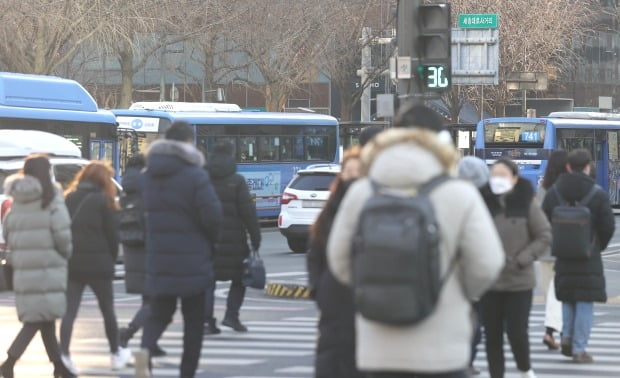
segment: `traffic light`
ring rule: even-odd
[[[431,4],[419,5],[417,11],[417,18],[415,22],[419,31],[416,42],[416,50],[419,61],[417,68],[417,75],[423,91],[441,91],[448,90],[451,86],[451,49],[450,4],[444,3],[440,4]]]

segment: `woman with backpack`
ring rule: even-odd
[[[255,205],[244,177],[236,172],[237,168],[235,163],[233,145],[223,141],[217,143],[207,162],[207,169],[212,180],[214,188],[222,205],[223,217],[218,243],[215,247],[214,260],[214,267],[215,279],[219,281],[232,281],[231,286],[228,292],[226,311],[222,324],[238,332],[247,332],[247,327],[241,323],[238,315],[245,296],[246,288],[242,283],[243,261],[250,255],[250,249],[248,248],[247,233],[250,237],[251,247],[256,251],[260,248],[261,237],[260,228]],[[220,332],[213,315],[214,311],[214,299],[215,283],[212,288],[207,290],[205,309],[205,334],[216,334]]]
[[[127,348],[129,341],[138,330],[142,329],[150,313],[150,299],[146,292],[146,253],[144,239],[138,241],[134,240],[130,241],[121,239],[123,246],[123,259],[125,267],[125,285],[127,293],[142,295],[142,304],[128,325],[119,329],[120,335],[120,347]],[[132,211],[139,216],[143,217],[144,210],[142,205],[140,189],[140,180],[142,171],[146,165],[144,154],[135,154],[128,159],[125,172],[122,178],[123,193],[120,199],[120,204],[123,210]],[[119,225],[119,230],[135,237],[135,233],[144,235],[145,231],[143,222],[135,222],[132,217],[132,222],[125,224],[122,220]],[[157,357],[166,355],[165,351],[158,346],[155,350],[150,351],[150,356]]]
[[[489,185],[482,189],[482,195],[493,218],[504,248],[505,256],[505,266],[496,282],[480,301],[481,311],[485,333],[487,359],[491,378],[503,378],[505,371],[505,365],[503,347],[504,331],[506,331],[517,366],[523,378],[535,378],[530,361],[528,326],[534,288],[536,284],[534,262],[549,248],[551,239],[551,229],[546,217],[534,195],[533,187],[529,181],[519,176],[519,167],[512,161],[503,157],[494,163],[491,169]]]
[[[90,287],[96,297],[104,319],[105,330],[111,353],[111,366],[114,371],[125,367],[131,356],[130,350],[119,346],[119,335],[113,300],[113,281],[119,243],[116,215],[118,207],[115,199],[117,190],[112,180],[113,171],[107,164],[97,161],[92,161],[79,172],[66,191],[66,202],[71,218],[74,251],[69,263],[69,280],[67,294],[67,310],[61,324],[60,338],[61,350],[65,364],[73,370],[75,368],[70,358],[69,349],[73,327],[80,305],[83,292],[86,286]]]
[[[11,263],[14,270],[13,283],[15,293],[18,316],[23,326],[7,352],[8,358],[0,368],[0,377],[13,378],[13,367],[37,332],[41,331],[41,336],[49,359],[54,365],[53,377],[75,377],[62,362],[56,334],[55,320],[63,316],[66,307],[67,267],[72,250],[70,219],[60,191],[52,182],[50,173],[51,167],[48,158],[42,155],[31,155],[25,161],[23,171],[7,178],[4,185],[5,192],[13,199],[12,207],[3,222],[3,233],[11,252]]]
[[[560,347],[553,337],[554,332],[560,332],[562,328],[562,303],[558,301],[555,294],[554,273],[555,258],[551,254],[550,248],[539,258],[541,270],[541,286],[545,303],[545,320],[544,324],[546,329],[542,342],[547,346],[549,350],[558,350]],[[551,153],[542,183],[538,189],[536,197],[541,205],[548,191],[554,184],[560,175],[567,172],[566,166],[568,162],[568,152],[563,150],[558,150]]]
[[[315,378],[356,378],[362,376],[355,366],[355,338],[353,294],[351,289],[337,281],[327,267],[326,254],[326,246],[333,221],[341,202],[349,187],[360,175],[360,146],[355,146],[345,152],[341,165],[341,171],[331,185],[329,198],[320,214],[311,229],[307,265],[312,296],[315,299],[320,312],[319,327],[315,364]]]

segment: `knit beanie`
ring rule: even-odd
[[[457,174],[459,178],[472,182],[476,187],[480,188],[486,184],[489,180],[489,170],[485,161],[479,158],[472,156],[466,156],[461,159],[457,165]]]

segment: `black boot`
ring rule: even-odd
[[[223,322],[222,320],[222,325],[229,327],[238,332],[247,332],[248,330],[240,321],[238,318],[224,318]]]
[[[211,318],[205,322],[204,332],[204,335],[213,335],[221,333],[221,329],[217,327],[217,322],[216,318]]]
[[[128,348],[127,347],[129,341],[137,331],[138,329],[130,326],[128,327],[123,327],[119,329],[119,345],[124,348]]]
[[[78,376],[74,374],[63,364],[62,360],[58,360],[53,362],[54,366],[54,370],[53,374],[54,378],[74,378]]]
[[[13,368],[17,360],[16,358],[9,355],[6,361],[0,366],[0,371],[1,377],[6,378],[14,378]]]

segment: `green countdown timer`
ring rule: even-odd
[[[450,88],[451,80],[451,75],[450,68],[442,64],[432,64],[430,65],[423,65],[418,67],[418,72],[422,83],[426,89],[431,90],[445,90]]]

